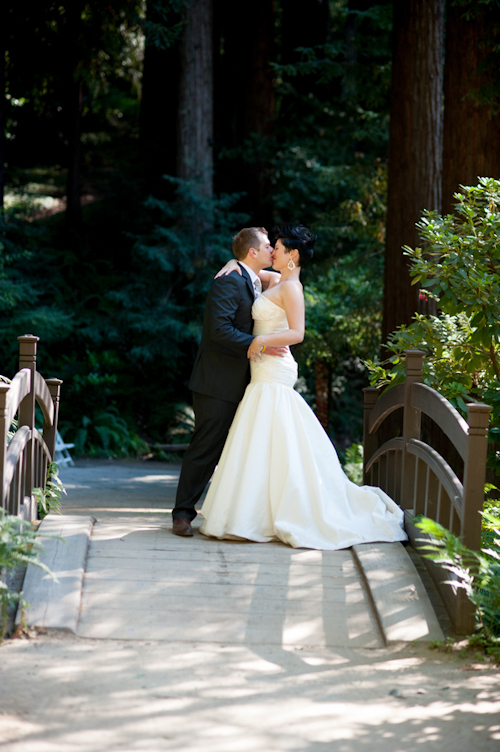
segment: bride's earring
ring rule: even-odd
[[[294,262],[292,258],[290,258],[288,264],[287,263],[287,268],[291,271],[292,271],[296,268],[296,264]]]

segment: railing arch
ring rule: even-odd
[[[20,345],[20,371],[15,375],[10,384],[0,384],[0,506],[5,512],[32,520],[37,517],[37,506],[32,493],[33,488],[45,488],[47,470],[48,464],[54,459],[57,428],[61,379],[48,379],[46,382],[36,369],[37,344],[40,339],[33,335],[25,335],[18,338]],[[35,402],[39,404],[43,415],[43,430],[41,434],[35,427]],[[14,417],[18,414],[18,428],[9,443],[8,436]]]
[[[468,421],[441,395],[429,386],[422,384],[422,367],[424,352],[409,349],[406,353],[406,373],[405,382],[389,389],[381,395],[378,389],[370,388],[364,390],[364,483],[382,487],[405,511],[405,526],[412,544],[418,551],[423,533],[411,522],[416,515],[423,514],[434,519],[460,536],[464,544],[477,551],[481,544],[481,518],[479,512],[482,508],[486,468],[488,424],[491,407],[480,403],[468,403]],[[456,632],[463,635],[474,631],[475,617],[473,608],[461,589],[455,594],[452,588],[443,584],[444,574],[442,569],[424,559],[440,591]],[[436,449],[421,439],[421,417],[423,413],[445,434],[464,463],[462,481],[456,471]],[[384,421],[396,408],[403,408],[402,436],[395,436],[381,442],[378,433]]]

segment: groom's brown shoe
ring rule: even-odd
[[[193,530],[191,526],[190,522],[187,518],[181,517],[173,520],[173,529],[172,527],[173,534],[184,537],[193,537]]]

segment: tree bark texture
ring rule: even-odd
[[[170,48],[162,49],[146,40],[144,59],[140,120],[140,137],[147,183],[151,186],[151,191],[155,196],[160,194],[158,182],[164,174],[175,175],[177,167],[177,121],[179,97],[180,55],[179,43],[174,43]],[[148,3],[146,15],[153,23],[161,23],[161,19],[155,8],[155,3]]]
[[[463,18],[464,8],[456,5],[448,0],[446,11],[446,50],[444,84],[444,98],[445,102],[444,117],[442,205],[443,214],[452,212],[454,203],[453,194],[460,190],[459,185],[476,185],[478,176],[500,178],[500,115],[492,113],[488,105],[478,101],[479,89],[489,83],[493,72],[481,68],[486,56],[490,51],[488,36],[490,26],[495,20],[495,10],[478,9],[478,15],[467,20]]]
[[[272,210],[269,200],[271,189],[269,170],[264,158],[262,146],[265,138],[271,134],[273,129],[275,104],[273,73],[271,62],[274,58],[274,0],[243,0],[239,3],[229,0],[220,0],[215,4],[214,31],[215,65],[214,70],[215,128],[217,148],[241,148],[246,140],[257,135],[252,163],[243,159],[222,161],[218,170],[218,187],[228,192],[243,191],[247,193],[240,208],[251,215],[250,224],[266,225],[271,219]]]
[[[179,95],[177,175],[186,179],[195,179],[199,181],[199,192],[203,195],[211,195],[213,191],[213,59],[212,36],[212,0],[191,0],[186,9],[185,25],[181,46],[181,69]]]
[[[394,20],[393,65],[390,124],[389,159],[384,292],[383,341],[400,324],[409,324],[415,312],[430,313],[432,309],[416,286],[411,286],[407,257],[403,255],[402,245],[415,247],[420,241],[414,224],[420,220],[423,209],[441,209],[442,154],[442,100],[443,64],[444,0],[394,0]]]
[[[345,35],[346,45],[346,51],[345,72],[342,83],[342,97],[346,99],[357,95],[355,70],[357,62],[357,50],[356,39],[359,27],[359,17],[355,11],[366,12],[373,4],[372,0],[349,0],[348,6],[349,12],[346,23]]]
[[[6,100],[5,95],[6,77],[5,73],[6,53],[6,24],[7,16],[5,4],[1,4],[0,9],[0,217],[3,213],[4,207],[5,173],[5,139],[6,117]]]

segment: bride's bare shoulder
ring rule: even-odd
[[[298,292],[302,293],[303,287],[302,283],[298,280],[286,280],[281,283],[282,289],[287,291],[289,293],[293,294],[297,294]]]

